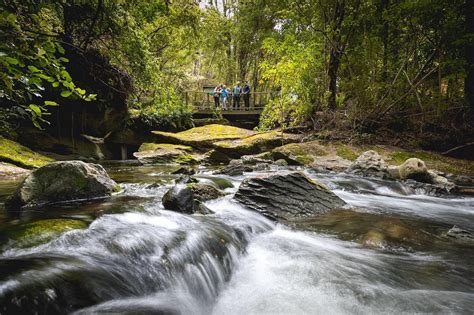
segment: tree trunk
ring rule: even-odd
[[[469,105],[471,115],[474,116],[474,43],[473,39],[474,35],[474,0],[466,0],[465,16],[466,30],[466,44],[465,48],[466,68],[466,75],[464,85],[465,96],[467,101]]]
[[[339,67],[340,63],[340,59],[342,54],[341,31],[343,21],[345,13],[345,0],[337,0],[335,4],[334,13],[332,23],[332,32],[330,50],[330,55],[328,71],[329,81],[329,85],[328,89],[330,93],[328,101],[328,107],[331,111],[336,109],[337,81]]]

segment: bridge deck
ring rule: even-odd
[[[250,120],[252,116],[259,116],[262,112],[265,106],[274,96],[269,92],[251,92],[249,98],[249,108],[245,108],[243,96],[240,100],[240,106],[236,108],[233,108],[234,100],[231,94],[228,100],[227,109],[220,108],[216,108],[214,103],[213,92],[205,91],[186,91],[184,97],[185,103],[194,107],[194,115],[205,116],[213,115],[219,112],[224,116],[236,116],[243,117],[248,116]]]
[[[219,109],[208,107],[195,107],[195,109],[194,114],[203,115],[211,115],[219,112],[223,115],[240,115],[238,116],[245,115],[259,115],[263,112],[263,107],[251,107],[247,109],[243,108],[239,108],[233,109],[234,108],[226,109]]]

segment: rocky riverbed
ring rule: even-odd
[[[392,151],[380,150],[350,151],[348,146],[299,141],[295,136],[288,137],[290,144],[276,143],[273,134],[245,132],[236,129],[205,137],[204,145],[197,136],[208,127],[179,136],[160,135],[174,143],[153,143],[142,145],[142,152],[163,159],[103,163],[98,165],[74,161],[53,163],[15,177],[9,176],[0,181],[0,312],[8,314],[29,313],[120,313],[125,312],[203,314],[243,313],[313,313],[317,310],[332,313],[386,313],[467,313],[473,308],[474,208],[472,177],[434,169],[433,165],[445,167],[445,161],[422,160],[420,155],[399,156]],[[224,140],[236,147],[245,144],[245,149],[231,156],[218,148]],[[193,161],[173,160],[177,149],[192,157]],[[161,154],[173,145],[173,154]]]

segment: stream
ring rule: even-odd
[[[202,181],[209,182],[215,177],[224,177],[232,182],[234,188],[227,188],[228,196],[205,203],[215,213],[211,215],[187,215],[164,210],[161,203],[162,196],[171,187],[177,175],[169,175],[176,166],[140,166],[133,163],[113,162],[104,165],[112,178],[122,185],[123,192],[107,200],[50,207],[31,213],[25,220],[29,222],[57,218],[79,220],[88,224],[88,228],[69,230],[44,242],[25,244],[0,237],[0,314],[83,314],[106,313],[139,314],[325,314],[436,313],[472,314],[474,307],[474,246],[445,236],[453,224],[474,233],[474,198],[442,198],[425,195],[423,191],[414,191],[401,183],[341,174],[321,174],[308,170],[303,170],[309,176],[321,181],[348,203],[347,208],[289,225],[278,224],[234,202],[231,197],[245,177],[263,173],[252,173],[236,177],[212,175],[212,169],[200,167],[196,176]],[[4,201],[19,182],[0,180],[0,230],[6,231],[24,222],[10,221],[4,215]],[[265,172],[289,172],[285,167]]]

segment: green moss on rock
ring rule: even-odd
[[[275,148],[285,143],[297,141],[297,137],[293,135],[287,134],[282,135],[280,132],[274,131],[268,132],[260,133],[239,139],[231,140],[225,140],[217,142],[214,145],[216,149],[232,157],[238,158],[244,155],[251,155],[261,153]]]
[[[14,242],[16,247],[26,247],[35,246],[49,241],[68,231],[87,228],[88,224],[85,222],[80,220],[66,219],[46,219],[10,227],[6,229],[3,234],[4,240]]]
[[[274,159],[282,159],[286,160],[290,164],[295,164],[308,165],[314,163],[315,157],[327,155],[328,153],[324,147],[320,145],[318,141],[310,141],[312,142],[296,143],[291,143],[277,148],[272,151]]]
[[[29,168],[37,168],[45,165],[54,161],[54,160],[50,158],[35,152],[26,147],[15,142],[4,138],[0,136],[0,161],[8,162],[18,166]]]
[[[353,148],[347,145],[343,144],[337,144],[335,145],[336,149],[336,152],[338,156],[347,160],[351,161],[355,161],[359,155]]]
[[[221,140],[238,139],[256,134],[253,131],[236,127],[216,124],[212,124],[194,128],[188,130],[176,133],[172,133],[159,131],[154,131],[152,132],[157,138],[163,142],[177,144],[187,145],[199,148],[206,147],[212,147],[213,143]]]
[[[170,144],[164,143],[144,143],[139,147],[138,152],[149,151],[153,151],[161,149],[177,149],[189,152],[193,151],[192,147],[183,145]]]

